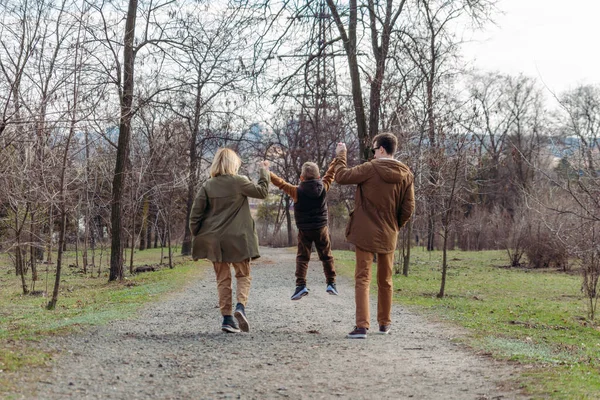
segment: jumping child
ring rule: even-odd
[[[324,176],[321,180],[318,166],[313,162],[305,162],[302,167],[299,186],[292,185],[270,171],[270,178],[272,183],[291,197],[294,203],[294,213],[296,225],[298,229],[298,247],[296,261],[296,289],[290,300],[299,300],[310,292],[305,284],[313,242],[322,263],[327,284],[326,291],[332,295],[338,295],[335,280],[336,275],[328,228],[328,217],[326,195],[334,178],[334,169],[332,163]]]

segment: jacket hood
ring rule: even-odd
[[[388,183],[399,183],[404,181],[408,178],[412,179],[413,174],[407,166],[401,162],[394,159],[373,159],[371,162],[375,170],[382,180]]]
[[[311,180],[304,181],[299,184],[299,189],[302,190],[305,195],[311,198],[316,198],[320,197],[323,190],[324,190],[324,186],[321,179],[313,179]]]

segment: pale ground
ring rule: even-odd
[[[295,303],[289,300],[294,288],[294,254],[288,249],[261,248],[262,257],[253,264],[253,283],[247,314],[250,324],[250,333],[226,334],[221,332],[215,278],[210,269],[204,279],[193,284],[186,290],[145,308],[138,319],[116,322],[90,330],[86,333],[55,338],[47,345],[59,354],[52,366],[33,382],[23,384],[17,397],[47,399],[223,399],[317,398],[390,399],[519,399],[526,398],[512,388],[518,373],[516,367],[477,355],[452,340],[461,332],[445,325],[428,322],[423,318],[394,305],[392,334],[385,336],[370,334],[367,340],[349,340],[344,337],[353,327],[354,315],[353,283],[347,279],[338,279],[339,297],[326,294],[322,270],[319,262],[312,262],[308,277],[310,295]],[[377,323],[371,313],[373,329]]]

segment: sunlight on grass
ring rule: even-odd
[[[567,352],[557,352],[550,346],[546,344],[539,344],[521,340],[493,337],[488,337],[482,343],[482,347],[486,350],[497,353],[508,359],[516,361],[526,361],[535,360],[539,362],[558,364],[570,364],[578,361],[575,356]]]

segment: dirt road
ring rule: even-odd
[[[339,297],[326,294],[323,274],[319,262],[311,263],[308,278],[310,295],[295,303],[289,300],[294,288],[294,254],[288,249],[263,249],[262,257],[253,264],[253,284],[246,312],[252,328],[249,333],[227,334],[221,332],[214,274],[210,270],[205,280],[199,281],[184,291],[147,307],[137,319],[117,322],[91,330],[86,333],[53,339],[49,345],[60,353],[45,377],[22,388],[24,398],[57,399],[222,399],[324,398],[383,399],[504,399],[524,398],[506,384],[517,374],[510,366],[474,354],[451,341],[457,330],[426,322],[423,318],[403,310],[398,306],[394,306],[392,335],[383,336],[370,334],[367,340],[349,340],[344,337],[353,327],[354,315],[353,283],[349,280],[338,279]]]

